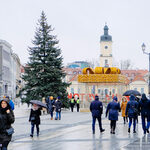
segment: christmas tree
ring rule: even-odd
[[[38,22],[38,26],[35,33],[34,40],[32,41],[33,45],[33,47],[29,47],[29,56],[30,54],[29,61],[25,68],[25,73],[23,77],[24,80],[26,84],[23,90],[26,96],[24,100],[25,102],[29,103],[29,101],[34,99],[41,100],[42,100],[43,97],[47,98],[49,96],[57,97],[59,96],[63,103],[64,107],[68,107],[68,101],[66,88],[70,85],[69,84],[63,81],[66,75],[63,71],[63,64],[62,66],[63,59],[61,55],[61,50],[58,46],[59,41],[55,38],[57,37],[51,34],[51,32],[55,29],[52,29],[51,25],[48,25],[46,16],[44,12],[42,12],[40,20]]]

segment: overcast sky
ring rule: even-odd
[[[57,35],[57,39],[60,41],[59,45],[62,51],[62,54],[64,58],[64,63],[66,64],[73,61],[80,60],[87,60],[98,59],[100,54],[100,37],[103,33],[103,28],[106,21],[109,28],[109,34],[112,35],[113,43],[113,56],[116,61],[128,59],[132,59],[131,60],[135,67],[143,69],[148,69],[148,56],[143,54],[141,48],[143,41],[147,47],[147,51],[150,51],[150,0],[0,0],[0,39],[6,40],[8,42],[13,46],[12,48],[14,52],[18,54],[23,64],[27,62],[28,58],[28,54],[27,47],[31,45],[31,40],[33,39],[35,31],[37,21],[40,17],[42,10],[44,10],[46,14],[48,21],[49,25],[55,28],[54,34]]]

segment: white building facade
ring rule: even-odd
[[[12,50],[12,46],[6,41],[4,40],[0,40],[0,98],[2,98],[4,96],[10,96],[13,100],[16,96],[16,79],[17,69],[16,70],[17,66],[16,59],[14,56],[15,55]]]

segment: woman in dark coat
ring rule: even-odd
[[[109,111],[109,120],[111,121],[110,124],[111,132],[109,133],[114,134],[115,134],[116,122],[118,119],[118,117],[119,113],[117,113],[121,110],[120,105],[121,104],[117,102],[117,98],[116,96],[113,97],[113,101],[108,104],[106,111],[106,118],[108,114]]]
[[[39,136],[39,131],[40,119],[41,111],[38,105],[34,104],[33,103],[33,107],[31,109],[29,120],[31,123],[31,132],[30,136],[33,137],[34,132],[34,128],[36,124],[37,133],[37,136]]]
[[[126,112],[125,114],[129,117],[129,126],[128,131],[130,134],[130,130],[132,123],[133,120],[133,133],[136,133],[136,129],[135,131],[136,127],[136,121],[138,113],[138,104],[135,100],[135,96],[133,95],[130,96],[130,101],[127,103]]]
[[[10,142],[12,137],[12,133],[11,132],[9,136],[7,132],[6,131],[6,130],[12,128],[11,125],[13,122],[14,124],[15,118],[13,112],[14,111],[12,111],[7,99],[3,99],[0,103],[0,149],[5,150],[7,150],[7,147],[9,143]]]

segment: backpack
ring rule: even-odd
[[[134,115],[138,115],[138,110],[135,106],[136,104],[135,103],[131,103],[131,105],[130,105],[132,110],[133,110]]]

